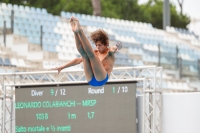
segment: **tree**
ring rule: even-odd
[[[1,0],[1,2],[9,3],[12,4],[28,6],[32,7],[36,7],[43,8],[47,9],[48,12],[53,14],[56,15],[60,15],[60,12],[63,11],[79,13],[86,14],[91,14],[93,10],[92,7],[91,0]]]
[[[148,23],[151,23],[154,27],[162,29],[162,19],[163,15],[162,11],[163,5],[163,1],[161,0],[149,0],[148,2],[142,5],[141,6],[143,14],[140,16],[144,17],[144,18],[140,20]],[[176,7],[174,5],[170,4],[171,21],[171,26],[181,28],[186,28],[186,27],[190,22],[190,18],[187,16],[182,14],[182,15],[176,11]]]
[[[141,12],[140,7],[138,4],[138,0],[102,0],[102,16],[114,18],[129,20],[133,20],[136,21],[140,20],[141,16]]]
[[[180,1],[181,0],[177,0],[181,10],[181,15],[183,15],[183,6],[184,0]]]
[[[97,16],[101,16],[101,1],[99,0],[91,0],[93,9],[93,15]]]

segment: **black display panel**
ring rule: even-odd
[[[53,85],[45,86],[26,86],[16,87],[15,92],[15,104],[16,120],[15,129],[16,133],[24,132],[41,133],[60,133],[64,132],[75,133],[136,133],[136,84],[133,82],[120,82],[116,83],[108,83],[102,87],[92,87],[87,84],[69,84],[57,86]]]

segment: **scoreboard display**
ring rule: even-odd
[[[136,133],[136,82],[132,81],[122,81],[120,82],[109,82],[105,85],[101,87],[93,87],[85,83],[71,84],[49,85],[20,86],[16,86],[15,93],[15,129],[16,133],[61,133],[65,132],[74,133]]]

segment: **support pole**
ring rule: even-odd
[[[178,62],[179,66],[179,77],[181,80],[182,76],[182,58],[180,57]]]
[[[161,57],[160,44],[158,44],[158,66],[162,65],[161,64]]]
[[[198,77],[200,81],[200,59],[198,59],[197,63],[198,61]]]
[[[12,9],[11,14],[11,31],[13,34],[14,30],[14,11]]]
[[[40,40],[41,48],[43,51],[43,26],[41,24],[40,29]]]
[[[166,27],[171,25],[171,24],[170,21],[171,23],[170,16],[170,4],[169,0],[164,0],[163,3],[163,30],[166,30]]]
[[[179,66],[179,56],[178,58],[179,50],[177,45],[176,47],[176,67],[178,70]]]
[[[4,26],[3,33],[3,37],[4,39],[3,38],[4,46],[5,48],[6,46],[6,21],[4,21]]]
[[[3,119],[3,123],[2,123],[2,133],[4,133],[5,132],[5,124],[6,122],[5,122],[6,119],[5,118],[6,117],[6,92],[5,91],[7,91],[5,90],[4,79],[3,79],[3,85],[2,86],[3,88],[2,88],[4,92],[4,94],[3,94],[3,108],[2,108],[2,113],[4,114],[2,116],[4,117],[2,119]],[[5,21],[4,21],[5,22]],[[4,78],[4,77],[3,78]]]
[[[10,118],[11,122],[10,125],[11,133],[15,132],[14,133],[16,132],[14,131],[13,130],[13,120],[14,120],[16,119],[12,117],[14,117],[14,113],[12,113],[16,111],[14,111],[15,109],[13,106],[15,102],[13,98],[14,92],[15,87],[13,86],[11,87],[12,89],[10,93],[11,93],[10,97],[11,95],[10,100],[11,98],[11,111]],[[14,74],[13,77],[14,84],[16,84],[15,79],[16,78]],[[15,125],[15,124],[14,123],[14,125]],[[14,129],[15,131],[15,128]]]
[[[146,131],[146,97],[145,88],[146,84],[146,80],[147,79],[143,80],[143,102],[142,115],[142,120],[143,118],[142,123],[142,128],[141,133],[147,132]]]

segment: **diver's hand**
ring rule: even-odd
[[[60,72],[63,68],[61,67],[54,67],[56,68],[51,68],[51,70],[57,70],[58,72],[57,74],[61,73]]]

